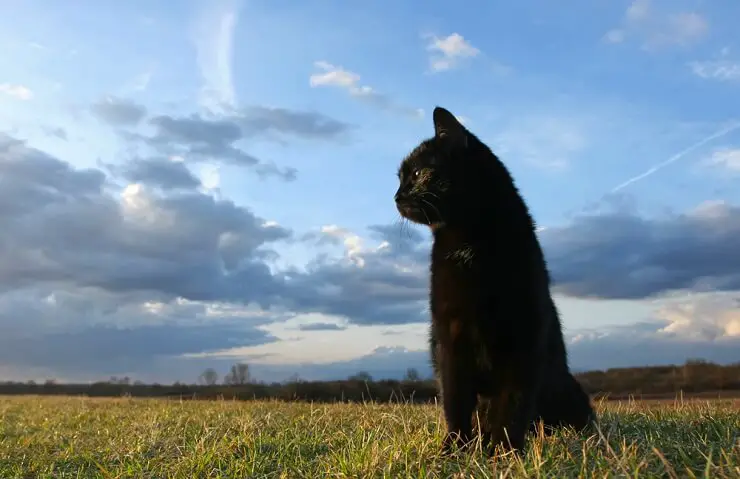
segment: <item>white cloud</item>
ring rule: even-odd
[[[311,87],[328,86],[338,87],[346,90],[353,95],[365,95],[372,91],[372,87],[359,85],[360,75],[354,72],[349,71],[340,66],[336,66],[326,61],[316,61],[313,65],[323,72],[312,74],[309,78],[309,83]]]
[[[688,65],[694,74],[702,78],[723,81],[740,81],[740,61],[728,58],[730,54],[730,47],[725,47],[720,50],[719,55],[710,60],[689,62]]]
[[[200,102],[203,107],[213,111],[218,112],[235,107],[236,99],[233,83],[232,63],[233,59],[233,39],[239,12],[239,0],[220,0],[216,2],[210,2],[198,16],[192,36],[196,50],[198,66],[202,77],[203,84],[200,94]]]
[[[368,85],[362,85],[360,82],[361,78],[359,74],[345,69],[341,66],[334,65],[326,61],[321,60],[313,63],[315,67],[321,71],[311,74],[309,78],[309,83],[311,87],[332,87],[342,89],[348,92],[351,96],[385,110],[397,113],[414,118],[421,118],[424,114],[424,110],[419,108],[414,108],[398,104],[393,101],[386,95],[377,91],[372,87]]]
[[[713,166],[720,166],[730,170],[740,172],[740,149],[722,148],[714,151],[709,159],[708,157],[707,163]]]
[[[441,38],[433,35],[429,37],[429,42],[427,46],[427,50],[431,51],[430,62],[430,66],[433,71],[438,72],[449,70],[458,66],[465,59],[476,57],[481,51],[473,46],[461,35],[457,33],[453,33],[445,37]]]
[[[684,46],[695,43],[705,37],[709,30],[709,24],[705,17],[697,12],[687,11],[663,11],[655,9],[651,0],[634,0],[626,10],[620,27],[612,29],[605,34],[603,38],[606,42],[615,44],[624,42],[631,37],[639,38],[644,49],[653,50],[668,46]]]
[[[659,319],[666,322],[665,326],[658,331],[661,334],[665,334],[687,339],[714,340],[726,338],[740,338],[740,311],[738,307],[738,296],[734,294],[711,293],[706,294],[689,295],[688,298],[675,301],[657,310],[655,316]]]
[[[219,165],[203,164],[200,169],[199,176],[204,190],[207,192],[218,190],[221,182],[220,169]]]
[[[716,60],[712,61],[698,61],[690,62],[689,66],[694,74],[705,79],[712,79],[722,81],[740,81],[740,62],[736,62],[727,60]]]
[[[632,22],[646,20],[650,14],[650,0],[634,0],[627,9],[625,16],[627,20]]]
[[[609,43],[622,43],[625,39],[625,34],[624,30],[618,29],[613,29],[605,34],[604,39]]]
[[[2,93],[20,100],[29,100],[33,98],[33,92],[28,88],[22,85],[17,85],[6,83],[2,83],[0,86],[0,93]]]

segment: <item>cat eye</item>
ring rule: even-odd
[[[412,172],[412,176],[415,178],[419,176],[420,172],[420,169],[417,169]]]

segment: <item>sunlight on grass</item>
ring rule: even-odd
[[[599,403],[600,431],[589,437],[581,437],[568,430],[549,438],[532,437],[524,459],[509,455],[487,458],[478,451],[444,459],[438,453],[444,430],[439,408],[432,406],[357,404],[319,404],[268,402],[204,401],[172,401],[148,399],[102,399],[59,397],[0,397],[0,478],[55,477],[287,477],[553,477],[740,477],[740,401],[639,403],[641,402]]]

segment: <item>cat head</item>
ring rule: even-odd
[[[461,124],[453,114],[444,108],[436,107],[433,112],[434,136],[421,142],[402,162],[398,172],[399,186],[395,194],[396,207],[402,216],[410,221],[435,228],[451,221],[464,221],[465,217],[475,214],[480,198],[485,197],[487,188],[490,184],[492,169],[497,160],[491,151]]]

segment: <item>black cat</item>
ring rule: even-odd
[[[472,418],[477,406],[481,434],[486,445],[524,449],[526,433],[539,418],[549,427],[568,425],[581,429],[596,419],[589,398],[569,371],[559,316],[551,296],[549,275],[531,216],[506,167],[488,147],[469,131],[448,110],[438,107],[433,112],[435,136],[420,143],[402,163],[398,173],[400,185],[395,195],[396,207],[404,218],[430,227],[434,237],[431,259],[431,314],[430,343],[433,366],[439,382],[448,433],[443,444],[446,452],[454,444],[465,446],[472,438]]]

